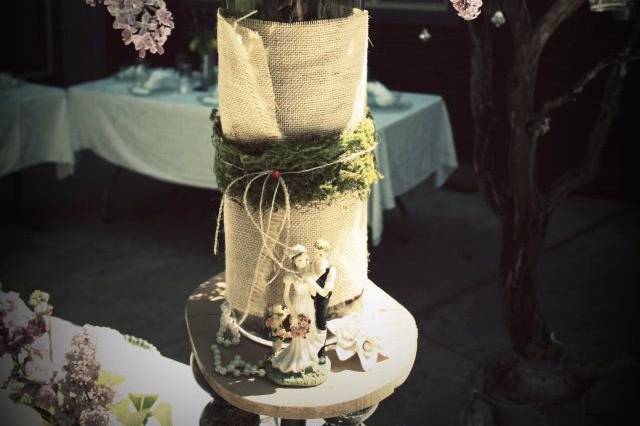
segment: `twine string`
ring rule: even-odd
[[[229,192],[232,187],[244,180],[248,179],[244,189],[241,203],[244,210],[251,223],[260,235],[261,245],[247,301],[247,305],[239,324],[243,323],[249,315],[249,310],[258,283],[260,266],[263,258],[267,258],[277,266],[271,277],[267,279],[265,287],[273,283],[282,270],[296,275],[296,271],[284,265],[284,261],[287,256],[287,251],[292,251],[293,247],[289,246],[291,211],[291,205],[290,194],[284,178],[287,175],[304,174],[350,161],[361,156],[366,155],[375,150],[377,143],[371,147],[346,155],[341,155],[334,161],[305,169],[288,171],[268,170],[253,172],[248,172],[230,182],[225,190],[225,194]],[[284,200],[284,209],[282,222],[274,237],[270,235],[273,216],[276,209],[275,204],[281,187]],[[249,193],[252,186],[259,178],[264,178],[262,183],[258,206],[258,221],[255,220],[250,208]],[[218,255],[219,243],[219,236],[222,222],[225,196],[223,194],[216,220],[216,229],[214,237],[214,254]],[[263,203],[267,190],[267,183],[271,177],[277,180],[268,210],[267,223],[265,227]],[[221,158],[222,163],[243,171],[246,170]],[[277,247],[283,248],[283,254],[279,259],[274,250]],[[280,241],[283,231],[285,235],[285,242]],[[273,243],[274,249],[268,246]]]
[[[216,228],[214,236],[214,255],[218,255],[219,243],[219,235],[221,227],[223,213],[224,201],[224,192],[223,194],[219,208],[216,223]],[[238,182],[244,179],[253,175],[264,173],[265,172],[256,172],[252,173],[249,173],[241,176],[233,180],[227,187],[225,193],[234,185]]]
[[[254,272],[254,276],[249,293],[243,314],[238,323],[239,325],[243,324],[249,314],[249,309],[252,303],[252,299],[255,293],[258,282],[258,272],[260,268],[259,264],[257,264]],[[273,215],[274,210],[279,188],[280,188],[280,181],[278,180],[272,196],[271,205],[269,212],[265,234],[269,235],[272,223]],[[276,280],[280,270],[279,269],[274,271],[272,276],[266,280],[264,287],[266,288]],[[262,196],[261,198],[259,208],[260,225],[264,230],[264,224],[262,206]],[[284,217],[282,223],[276,233],[278,239],[280,238],[287,222]],[[262,258],[262,250],[269,250],[269,247],[263,243],[258,259],[258,263],[259,263]],[[263,193],[265,192],[266,184],[271,176],[266,176],[262,188]],[[280,263],[284,262],[287,253],[283,250],[283,255]]]

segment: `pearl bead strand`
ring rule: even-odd
[[[259,360],[256,364],[252,364],[243,359],[240,355],[235,355],[227,365],[223,366],[221,352],[219,345],[226,347],[239,345],[240,339],[240,335],[239,326],[236,321],[231,307],[226,302],[221,305],[222,314],[220,318],[220,326],[216,338],[217,343],[211,344],[214,360],[214,371],[222,375],[231,375],[235,377],[255,375],[263,378],[266,374],[264,360]],[[227,338],[225,334],[230,334],[232,338]]]

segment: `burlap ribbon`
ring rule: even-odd
[[[284,258],[283,248],[278,246],[273,240],[305,245],[311,252],[314,242],[318,239],[326,239],[333,247],[329,259],[330,263],[337,268],[337,278],[334,292],[330,300],[330,306],[354,299],[362,293],[367,276],[367,203],[354,195],[346,195],[340,199],[322,205],[309,208],[292,208],[288,230],[288,238],[285,237],[282,225],[285,218],[283,209],[274,212],[269,226],[264,229],[273,239],[267,239],[266,243],[273,252]],[[277,265],[266,256],[262,247],[263,238],[252,222],[245,209],[238,200],[225,196],[224,215],[226,270],[227,291],[226,298],[233,307],[241,312],[262,317],[267,306],[283,303],[283,287],[280,282],[284,271],[278,271]],[[252,218],[254,222],[260,221],[259,212],[253,211]]]
[[[318,135],[335,134],[352,129],[366,116],[366,85],[368,12],[355,9],[350,17],[336,19],[294,23],[280,23],[249,19],[239,21],[218,13],[219,79],[220,111],[224,136],[240,143],[255,144],[267,141]]]

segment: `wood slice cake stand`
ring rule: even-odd
[[[220,306],[224,299],[224,274],[222,273],[199,285],[189,298],[186,307],[186,321],[192,353],[191,362],[196,381],[214,397],[217,408],[207,406],[205,413],[209,409],[208,420],[204,412],[200,424],[236,425],[245,424],[259,424],[259,415],[283,419],[280,425],[291,425],[304,424],[304,419],[325,419],[329,425],[357,425],[372,414],[379,402],[386,398],[407,379],[415,360],[417,345],[417,328],[413,316],[399,303],[371,282],[367,283],[363,295],[366,312],[375,312],[376,325],[384,336],[384,351],[386,356],[379,356],[377,364],[367,372],[363,370],[356,355],[346,361],[339,361],[330,346],[327,353],[332,363],[331,373],[322,385],[306,388],[292,388],[275,385],[265,377],[223,376],[214,372],[214,361],[211,346],[215,342],[221,314]],[[272,349],[242,337],[239,345],[221,349],[224,364],[237,354],[253,364],[269,353]]]

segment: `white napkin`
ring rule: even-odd
[[[154,69],[150,74],[144,83],[140,86],[136,86],[131,89],[134,94],[146,95],[164,86],[168,86],[177,79],[176,71],[172,69],[162,68],[160,69]]]
[[[121,80],[136,80],[140,76],[146,74],[146,69],[144,65],[140,64],[138,65],[133,65],[129,66],[117,73],[116,77]]]
[[[391,91],[385,86],[381,83],[377,81],[371,81],[367,83],[367,92],[369,97],[370,95],[373,99],[375,104],[382,106],[387,106],[391,105],[396,101],[395,97]]]
[[[175,70],[171,69],[157,69],[153,70],[145,83],[144,82],[142,86],[150,90],[154,90],[160,87],[167,82],[172,78],[175,77]]]

